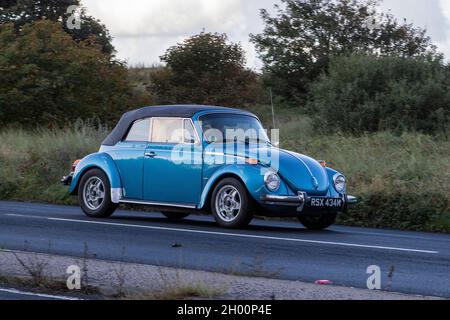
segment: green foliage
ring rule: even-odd
[[[122,65],[111,60],[111,56],[102,52],[101,47],[92,45],[89,41],[76,42],[64,31],[59,23],[54,23],[47,20],[43,20],[32,24],[24,25],[21,31],[16,31],[12,24],[3,25],[0,32],[0,124],[5,125],[18,124],[22,126],[60,125],[78,118],[85,119],[97,116],[106,123],[115,122],[126,109],[129,102],[129,85],[127,81],[127,71]]]
[[[66,32],[71,35],[74,40],[78,42],[88,40],[92,41],[96,45],[100,45],[104,53],[113,54],[115,50],[112,44],[112,39],[106,27],[99,20],[87,15],[85,9],[81,7],[80,0],[17,0],[13,1],[3,1],[0,5],[0,24],[13,23],[17,30],[28,24],[44,19],[60,23]],[[69,17],[67,10],[69,6],[80,6],[79,16],[81,24],[79,29],[69,29],[66,23]]]
[[[450,218],[449,199],[444,192],[420,194],[415,192],[398,193],[396,192],[371,192],[361,195],[362,202],[346,214],[340,215],[339,222],[344,224],[363,227],[384,228],[421,231],[446,232],[450,232]]]
[[[11,129],[3,130],[0,134],[0,199],[10,199],[69,204],[76,202],[67,193],[67,187],[62,186],[59,182],[60,177],[67,175],[74,160],[80,159],[89,154],[97,151],[101,142],[109,133],[109,129],[90,122],[78,122],[65,129],[39,129],[32,131],[27,131],[20,129]]]
[[[155,72],[159,72],[162,67],[147,67],[143,66],[132,66],[128,68],[128,75],[127,80],[131,87],[131,100],[134,101],[134,107],[142,106],[146,106],[153,105],[157,104],[155,93],[151,90],[152,76]]]
[[[161,68],[152,75],[151,89],[155,94],[159,102],[164,104],[175,103],[188,103],[236,106],[256,102],[261,91],[261,87],[256,74],[245,68],[245,54],[240,44],[229,43],[226,35],[221,34],[201,33],[185,40],[184,42],[168,49],[161,59],[167,64],[167,68]]]
[[[392,130],[396,132],[402,132],[406,130],[430,133],[440,133],[450,124],[450,73],[447,67],[443,66],[440,60],[420,58],[381,57],[369,56],[335,57],[331,62],[329,73],[312,85],[311,98],[308,109],[316,116],[316,123],[327,131],[340,131],[359,134],[365,132],[375,132],[379,130]]]
[[[10,0],[0,2],[0,23],[16,22],[16,26],[21,26],[28,23],[43,19],[44,17],[52,21],[58,21],[65,15],[68,7],[72,5],[80,6],[80,0]]]
[[[380,0],[313,0],[309,1],[299,0],[282,0],[283,6],[274,6],[278,11],[277,16],[272,16],[265,10],[261,10],[261,16],[265,24],[265,28],[262,34],[250,36],[255,44],[264,63],[264,69],[266,84],[274,88],[275,93],[285,98],[302,103],[305,101],[309,83],[327,70],[329,58],[333,56],[339,56],[357,53],[366,53],[384,56],[388,55],[408,57],[430,55],[436,55],[435,49],[425,31],[406,23],[400,23],[390,14],[377,14]]]

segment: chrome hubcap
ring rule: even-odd
[[[216,211],[221,219],[227,222],[231,222],[235,220],[238,216],[241,210],[241,198],[239,192],[235,187],[231,186],[224,186],[217,194],[215,203]]]
[[[83,193],[84,202],[87,207],[92,210],[98,210],[102,205],[104,201],[105,195],[105,190],[104,185],[101,179],[97,177],[92,177],[86,182]]]

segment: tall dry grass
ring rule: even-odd
[[[10,128],[0,132],[0,199],[41,201],[55,203],[73,203],[73,199],[67,195],[67,189],[60,185],[59,179],[69,171],[73,161],[98,150],[100,143],[108,133],[108,129],[104,127],[90,123],[78,122],[65,129],[39,129],[32,131]]]

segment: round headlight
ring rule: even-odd
[[[266,185],[269,190],[273,192],[278,190],[281,181],[279,177],[276,173],[270,171],[265,174],[264,179]]]
[[[346,180],[344,176],[340,175],[336,175],[334,178],[334,183],[336,191],[341,192],[339,193],[345,192],[346,188]]]

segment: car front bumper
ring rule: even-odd
[[[296,211],[300,213],[307,210],[317,210],[340,211],[345,211],[349,207],[354,205],[358,203],[358,199],[354,196],[346,195],[341,198],[321,197],[309,196],[303,192],[299,192],[297,196],[290,196],[268,195],[262,195],[260,199],[262,205],[270,206],[296,208]],[[342,200],[342,205],[338,207],[333,208],[323,207],[324,208],[317,207],[313,207],[311,204],[312,201],[316,201],[316,199],[331,200]]]
[[[68,176],[63,176],[61,180],[60,181],[63,185],[67,186],[71,185],[73,178],[73,173],[72,173]]]

